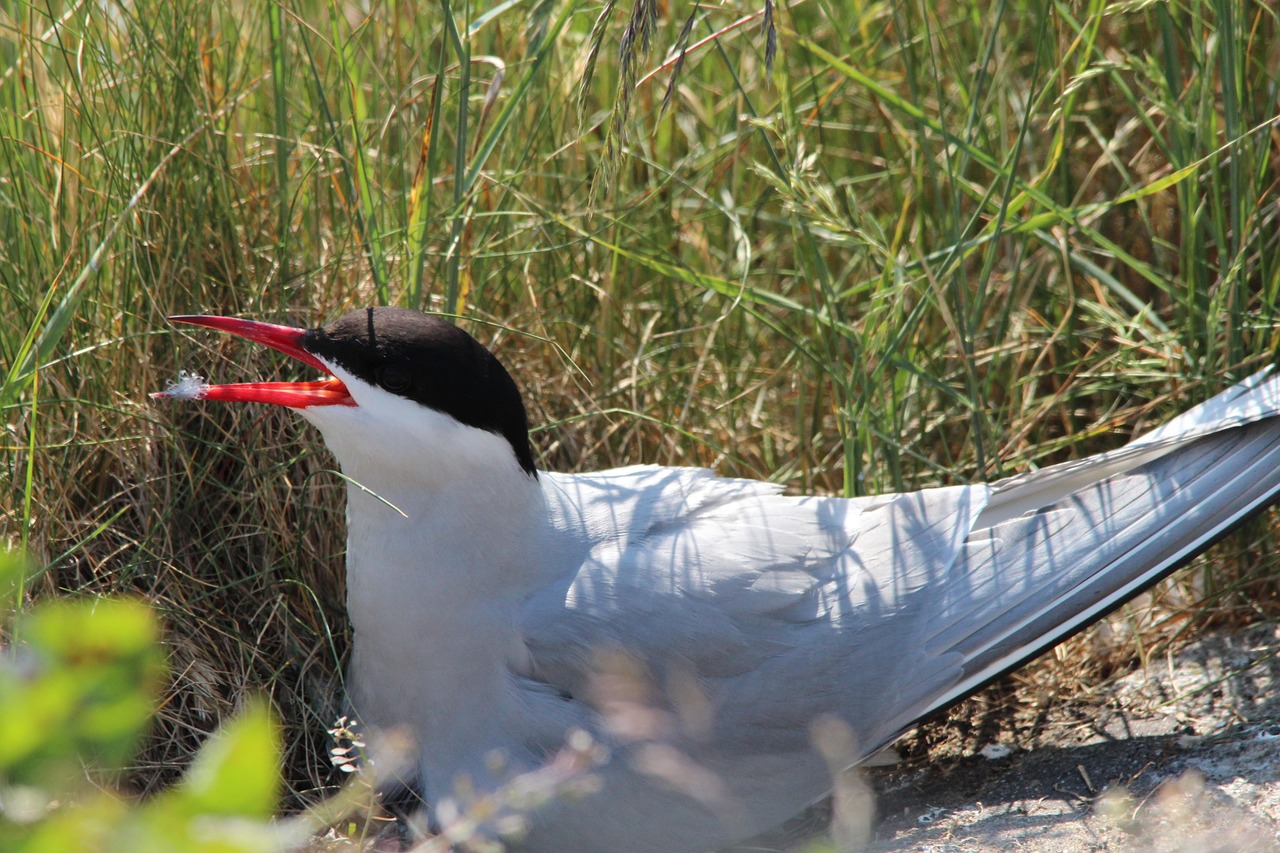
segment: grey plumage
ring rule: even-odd
[[[1228,412],[1220,398],[1170,425],[1175,428],[1109,453],[997,482],[857,500],[782,497],[764,484],[727,480],[693,469],[635,468],[595,475],[547,478],[552,514],[563,533],[589,544],[568,585],[550,583],[528,601],[521,621],[532,659],[532,676],[585,691],[593,675],[582,648],[624,648],[659,671],[675,665],[695,674],[710,710],[710,733],[663,733],[696,764],[717,768],[725,779],[748,777],[751,757],[805,751],[813,719],[835,715],[853,732],[860,759],[872,754],[918,722],[1101,617],[1200,551],[1234,525],[1273,501],[1280,486],[1280,431],[1276,377],[1258,377],[1251,393],[1229,392],[1241,405]],[[795,785],[768,797],[796,812],[821,784]],[[626,849],[673,849],[675,837]],[[595,507],[608,507],[609,524],[589,521]]]

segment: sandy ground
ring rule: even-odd
[[[1208,635],[1169,659],[1121,678],[1097,707],[1071,709],[1049,719],[1031,743],[996,743],[941,768],[937,762],[916,762],[863,773],[875,799],[877,815],[869,851],[921,851],[936,853],[987,851],[1123,851],[1127,853],[1166,851],[1280,851],[1280,626],[1260,625],[1240,633]]]

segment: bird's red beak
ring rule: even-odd
[[[309,382],[267,382],[218,385],[200,385],[180,391],[175,388],[151,394],[152,398],[184,398],[237,402],[260,402],[300,409],[332,405],[355,406],[355,402],[342,382],[318,359],[302,346],[301,341],[307,330],[255,321],[216,316],[185,315],[169,317],[170,322],[202,326],[230,333],[271,347],[328,374],[331,378]]]

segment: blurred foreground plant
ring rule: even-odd
[[[164,793],[138,803],[111,784],[134,754],[156,704],[165,669],[156,616],[148,606],[130,599],[108,598],[51,600],[20,613],[24,565],[14,554],[0,554],[0,611],[5,647],[0,647],[0,838],[10,853],[63,853],[67,851],[223,851],[230,853],[279,849],[283,840],[271,821],[280,791],[280,734],[265,704],[256,701],[204,745],[182,781]]]

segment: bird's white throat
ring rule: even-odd
[[[546,530],[546,508],[538,480],[521,469],[506,439],[342,375],[360,405],[353,407],[316,407],[302,413],[320,429],[348,481],[347,597],[354,642],[349,689],[355,712],[367,727],[405,726],[432,743],[439,763],[456,767],[474,756],[458,756],[451,762],[438,752],[452,743],[476,745],[488,739],[484,730],[501,727],[510,699],[509,672],[526,667],[518,626],[518,606],[536,578],[529,575],[537,563],[529,557]]]

